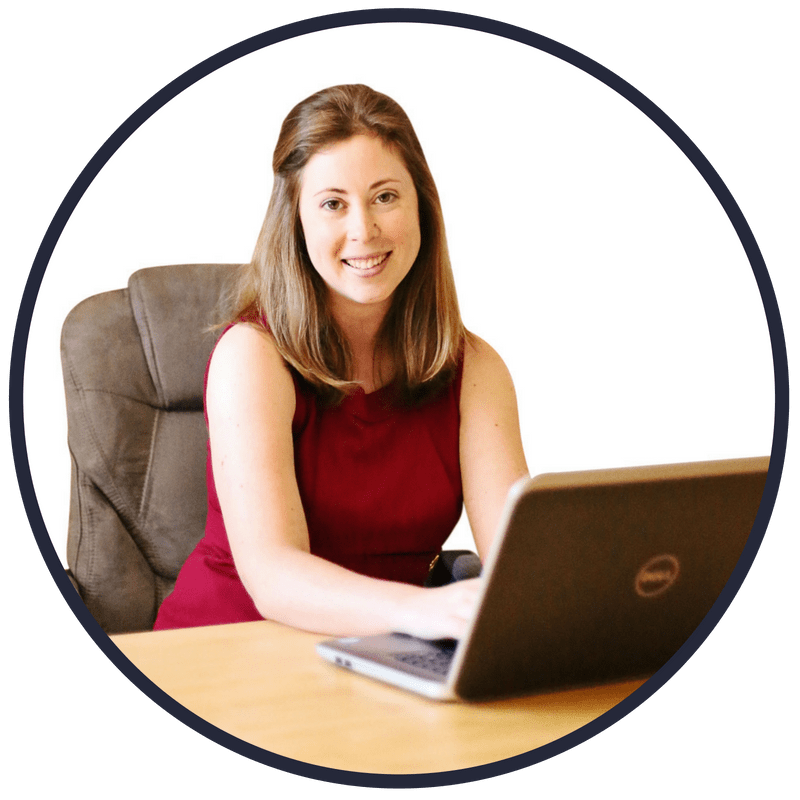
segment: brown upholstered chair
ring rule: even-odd
[[[226,317],[225,300],[238,269],[233,265],[204,264],[157,267],[134,272],[126,288],[90,297],[71,310],[62,329],[61,352],[67,402],[68,438],[72,469],[67,559],[71,577],[86,606],[107,633],[151,629],[162,599],[171,591],[180,567],[203,533],[206,513],[205,460],[207,435],[202,404],[204,369],[217,334],[206,330]]]
[[[131,276],[127,288],[90,297],[71,310],[62,329],[61,351],[67,402],[68,440],[72,463],[71,497],[67,555],[70,577],[90,612],[108,634],[151,629],[160,604],[173,587],[179,570],[204,531],[207,500],[205,478],[207,432],[203,416],[203,383],[206,364],[217,334],[206,329],[228,317],[227,297],[238,269],[235,265],[170,265],[140,270]],[[437,585],[475,574],[481,567],[476,555],[463,551],[444,552],[428,582]]]

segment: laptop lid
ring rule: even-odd
[[[477,700],[648,676],[659,669],[682,645],[708,613],[734,569],[755,520],[770,459],[756,458],[542,475],[519,482],[510,493],[500,530],[486,564],[479,606],[464,639],[457,645],[448,676],[426,684],[403,664],[391,667],[391,637],[375,637],[377,672],[370,664],[370,637],[342,640],[342,646],[327,642],[318,649],[326,657],[351,668],[432,696]],[[415,643],[403,643],[402,649],[414,649]]]

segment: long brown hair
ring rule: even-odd
[[[347,341],[329,311],[327,286],[310,263],[299,217],[299,199],[302,170],[312,156],[324,148],[362,133],[377,136],[400,155],[414,182],[417,194],[421,240],[420,250],[412,268],[396,290],[379,335],[379,346],[391,357],[396,369],[395,382],[399,396],[407,402],[420,402],[453,378],[466,334],[459,311],[438,193],[421,147],[407,115],[394,100],[363,85],[343,85],[324,89],[298,104],[284,120],[273,156],[274,181],[270,201],[251,262],[245,269],[238,296],[236,320],[243,318],[266,327],[271,333],[283,358],[328,401],[337,402],[356,385],[350,379],[351,357]]]

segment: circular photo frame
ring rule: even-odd
[[[103,144],[67,192],[42,241],[23,292],[12,349],[9,403],[12,447],[21,496],[45,564],[77,619],[117,669],[170,715],[233,752],[278,770],[328,783],[371,788],[425,788],[467,784],[537,765],[592,738],[631,713],[681,669],[714,630],[741,587],[760,547],[778,495],[788,440],[788,358],[777,298],[759,247],[733,195],[700,149],[655,103],[614,72],[564,44],[516,26],[458,12],[378,9],[327,15],[286,25],[239,42],[187,70],[141,105]],[[87,295],[122,287],[135,269],[164,263],[241,262],[248,260],[269,192],[271,147],[283,116],[298,100],[329,84],[366,82],[398,100],[414,122],[441,193],[454,267],[467,326],[491,341],[505,358],[517,383],[525,442],[532,473],[771,454],[761,509],[743,554],[719,600],[689,640],[661,670],[614,708],[566,737],[502,760],[444,772],[381,774],[330,768],[273,753],[226,733],[180,705],[124,657],[81,603],[64,572],[66,545],[47,532],[67,529],[69,454],[59,463],[49,443],[66,440],[66,424],[56,411],[43,422],[31,397],[60,397],[60,366],[42,355],[70,308]],[[377,25],[391,52],[415,52],[415,67],[331,65],[332,53],[362,49]],[[429,78],[444,60],[452,67],[438,81]],[[462,528],[453,543],[464,545],[468,531]],[[64,488],[61,498],[50,498],[56,485]]]

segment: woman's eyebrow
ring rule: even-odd
[[[389,183],[401,183],[401,180],[396,178],[386,178],[381,180],[374,183],[369,187],[371,191],[379,187],[384,184]]]
[[[372,191],[381,186],[388,183],[401,183],[401,179],[391,178],[386,178],[375,182],[369,187],[369,191]],[[315,193],[314,196],[325,193],[333,193],[345,195],[349,194],[346,190],[334,187],[329,187]]]

